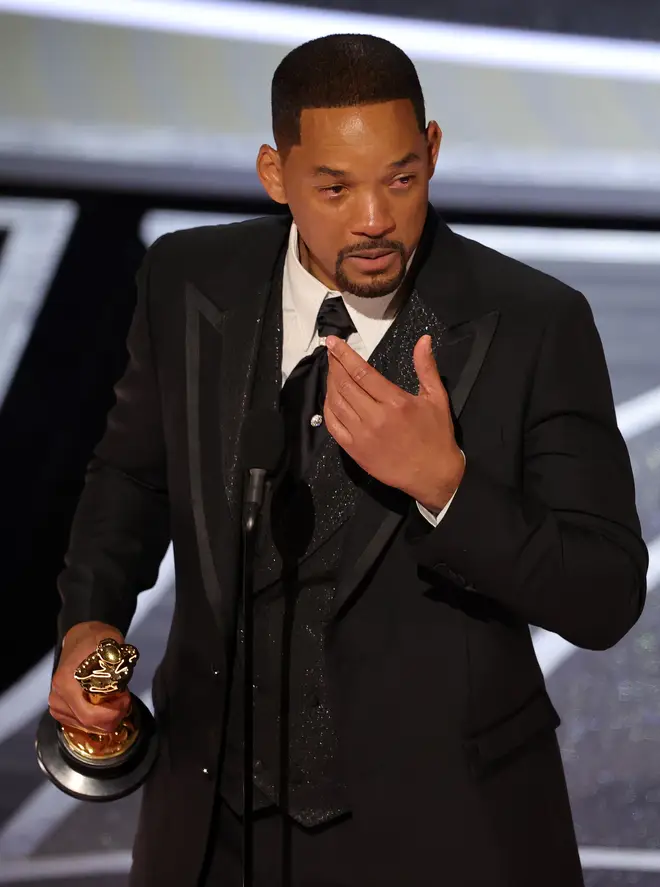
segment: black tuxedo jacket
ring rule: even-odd
[[[361,852],[374,855],[374,884],[512,887],[577,887],[582,881],[555,729],[559,723],[533,650],[529,625],[541,626],[584,648],[602,650],[618,642],[638,619],[644,602],[647,553],[640,534],[628,453],[617,427],[606,363],[589,305],[581,294],[537,271],[453,233],[430,209],[426,233],[431,245],[415,281],[415,294],[433,325],[436,359],[449,391],[458,441],[468,460],[464,479],[444,520],[434,529],[403,494],[374,482],[349,519],[327,651],[344,772],[354,819],[364,836]],[[150,249],[138,276],[139,299],[128,341],[130,356],[104,436],[95,451],[75,519],[62,577],[60,633],[81,620],[100,620],[127,630],[140,591],[152,586],[169,540],[173,539],[178,593],[167,650],[154,682],[154,703],[163,734],[162,754],[145,790],[134,854],[133,885],[194,887],[201,866],[215,797],[239,565],[242,474],[238,458],[241,425],[249,400],[265,304],[288,237],[289,218],[271,218],[167,234]]]

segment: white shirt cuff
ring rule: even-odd
[[[433,526],[437,527],[446,514],[459,488],[456,489],[449,500],[441,511],[436,515],[423,506],[419,501],[416,502],[418,509],[423,517]],[[465,455],[461,450],[464,459],[465,461]]]

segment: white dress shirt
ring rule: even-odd
[[[394,319],[388,309],[394,297],[394,292],[384,296],[366,298],[330,290],[303,267],[299,256],[298,233],[296,225],[292,223],[284,269],[282,298],[283,326],[282,385],[300,360],[314,351],[321,341],[316,328],[317,316],[323,301],[330,296],[341,296],[356,330],[346,341],[363,359],[368,360]],[[453,500],[453,496],[437,516],[417,502],[420,513],[435,527],[442,520]]]

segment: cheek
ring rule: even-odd
[[[398,212],[395,213],[395,219],[397,227],[397,238],[407,245],[410,252],[410,244],[418,244],[425,223],[428,210],[428,201],[425,197],[424,199],[406,201],[406,205],[397,206]]]
[[[301,237],[315,261],[330,272],[334,273],[338,252],[343,244],[342,235],[343,230],[331,216],[329,218],[321,200],[321,208],[310,208],[309,205],[303,208],[299,212],[291,205],[291,210]]]

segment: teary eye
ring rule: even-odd
[[[333,185],[331,186],[325,187],[321,189],[322,192],[327,193],[331,196],[338,196],[344,189],[344,185]]]

